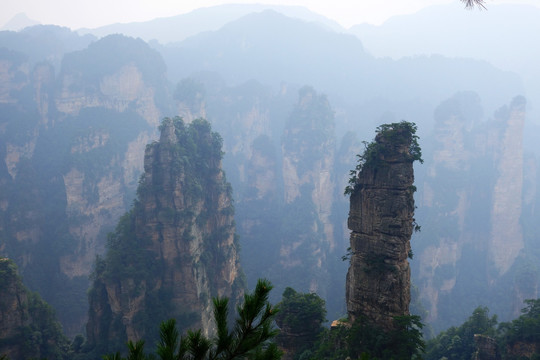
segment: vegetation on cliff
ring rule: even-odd
[[[394,328],[390,331],[386,330],[371,322],[364,319],[357,319],[352,325],[346,321],[339,321],[335,327],[325,330],[319,339],[317,346],[308,359],[313,360],[323,359],[332,360],[338,360],[348,358],[366,360],[401,360],[422,359],[425,345],[421,332],[423,325],[419,317],[407,315],[394,317]]]
[[[193,326],[201,327],[206,335],[210,330],[212,298],[219,295],[229,297],[233,307],[243,292],[243,277],[239,265],[230,187],[221,168],[222,140],[206,120],[198,119],[187,125],[179,118],[165,118],[160,126],[161,140],[148,145],[145,154],[145,172],[141,178],[133,208],[121,218],[114,232],[109,234],[106,255],[96,260],[89,297],[90,301],[89,321],[87,327],[88,343],[96,355],[118,348],[129,339],[144,338],[151,347],[158,338],[157,328],[162,321],[173,317],[182,331]]]
[[[384,166],[385,155],[390,155],[395,148],[406,145],[408,151],[405,155],[406,159],[411,162],[418,161],[423,164],[422,152],[418,142],[417,124],[405,121],[401,122],[381,125],[376,128],[376,140],[369,142],[363,141],[365,148],[363,153],[357,155],[357,165],[350,173],[349,183],[345,189],[344,194],[349,196],[353,192],[357,183],[357,178],[359,174],[364,167],[375,167]]]
[[[530,359],[540,359],[540,299],[525,300],[526,305],[522,310],[522,315],[512,321],[498,323],[496,315],[489,316],[489,308],[481,306],[474,310],[471,316],[462,324],[458,326],[453,326],[437,335],[434,339],[428,340],[426,348],[426,360],[437,360],[442,358],[467,360],[472,358],[483,359],[502,359],[507,360]],[[490,346],[482,346],[487,342]],[[478,341],[486,338],[488,341]]]
[[[414,219],[414,161],[422,161],[415,124],[403,121],[399,123],[385,124],[377,127],[374,142],[366,143],[364,152],[358,155],[358,164],[350,173],[351,177],[344,193],[350,195],[350,207],[348,226],[351,231],[349,252],[350,262],[346,285],[346,301],[349,325],[339,329],[344,339],[342,347],[347,354],[354,357],[365,356],[386,359],[409,359],[419,357],[424,347],[421,330],[423,325],[419,316],[410,315],[409,308],[411,297],[410,269],[408,260],[411,256],[410,238],[416,225]],[[329,336],[327,342],[335,341]]]
[[[36,293],[29,291],[23,284],[17,272],[17,268],[14,262],[6,258],[0,258],[0,287],[1,291],[0,302],[0,358],[3,354],[13,360],[49,358],[51,360],[60,360],[67,359],[70,349],[68,340],[64,335],[60,324],[56,318],[54,310]]]

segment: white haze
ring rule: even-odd
[[[104,0],[89,1],[85,0],[8,0],[2,2],[0,14],[0,28],[18,14],[23,13],[29,18],[44,24],[54,24],[68,27],[72,29],[85,28],[94,28],[115,23],[123,23],[147,21],[159,17],[167,17],[187,13],[201,7],[207,7],[230,3],[247,4],[253,4],[262,3],[272,5],[302,6],[336,21],[346,28],[360,23],[380,24],[392,16],[414,13],[428,6],[440,4],[456,3],[461,6],[459,0],[360,0],[336,0],[332,1],[322,0],[266,0],[262,1],[244,0],[189,0],[185,1],[163,0],[141,0],[137,1],[119,0],[112,1]],[[515,4],[529,4],[538,6],[538,0],[487,0],[487,5],[508,3]]]

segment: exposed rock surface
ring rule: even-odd
[[[304,222],[295,224],[307,228],[299,237],[287,233],[282,241],[280,252],[281,256],[280,263],[286,270],[306,272],[304,288],[307,284],[309,292],[316,292],[326,297],[328,282],[327,256],[335,245],[333,224],[330,220],[335,186],[332,177],[335,149],[334,115],[326,96],[318,93],[311,87],[300,88],[298,102],[286,123],[282,139],[284,198],[286,208],[304,212],[303,218]],[[313,262],[302,261],[306,257],[317,260]]]
[[[40,58],[35,66],[24,54],[7,51],[0,53],[0,112],[6,116],[0,117],[0,211],[5,225],[0,224],[0,250],[18,263],[27,286],[41,294],[56,309],[67,333],[71,336],[83,332],[86,321],[86,294],[89,274],[96,255],[103,253],[105,237],[131,203],[143,165],[144,147],[154,136],[162,111],[159,104],[166,100],[167,90],[164,66],[160,56],[145,43],[118,35],[97,41],[87,48],[67,54],[56,75],[54,66]]]
[[[348,226],[351,231],[350,244],[350,267],[347,275],[346,292],[347,312],[352,323],[359,318],[363,318],[386,331],[393,329],[393,316],[409,315],[410,291],[410,271],[408,257],[411,249],[410,240],[413,230],[414,213],[413,184],[414,180],[413,161],[410,152],[412,138],[407,129],[397,126],[392,129],[379,132],[374,141],[373,159],[365,162],[357,177],[351,193]]]
[[[519,264],[525,245],[523,225],[527,223],[522,213],[524,201],[532,202],[533,194],[524,193],[524,173],[533,175],[534,167],[524,168],[523,151],[523,134],[525,114],[525,99],[518,97],[495,113],[493,119],[482,123],[480,100],[476,94],[468,92],[457,94],[440,105],[435,112],[435,128],[431,137],[432,157],[427,160],[427,172],[423,180],[422,192],[419,197],[422,205],[418,217],[424,226],[418,236],[419,250],[415,251],[419,260],[414,271],[422,297],[429,311],[429,316],[426,320],[433,325],[436,331],[458,324],[479,304],[485,304],[504,319],[509,319],[518,315],[524,299],[537,297],[538,282],[526,267]],[[520,278],[527,280],[518,284]]]
[[[477,350],[473,355],[473,360],[497,360],[501,358],[498,351],[496,339],[489,336],[478,334],[474,334],[474,340]]]
[[[243,293],[243,279],[239,264],[230,188],[221,169],[221,138],[210,130],[209,124],[203,120],[196,120],[187,126],[178,118],[173,120],[165,119],[161,127],[161,138],[147,147],[145,155],[145,172],[138,189],[138,198],[132,210],[123,217],[114,233],[110,236],[106,257],[96,263],[93,286],[90,296],[90,318],[87,328],[88,341],[97,349],[111,351],[127,340],[145,339],[153,345],[160,322],[175,317],[181,328],[200,327],[206,333],[212,332],[212,298],[216,296],[230,297],[233,307]]]

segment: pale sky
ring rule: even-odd
[[[459,3],[459,0],[263,0],[257,1],[247,0],[98,0],[2,0],[0,6],[0,28],[18,13],[24,13],[30,18],[44,24],[53,24],[70,27],[75,30],[82,27],[93,28],[109,24],[151,20],[158,17],[167,17],[187,13],[198,8],[230,3],[254,3],[290,5],[304,6],[313,11],[336,21],[347,28],[353,25],[363,23],[380,24],[390,17],[396,15],[413,13],[425,7],[436,4]],[[487,5],[506,3],[521,3],[535,5],[540,7],[540,0],[486,0]]]

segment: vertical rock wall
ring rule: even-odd
[[[290,225],[305,228],[298,237],[293,232],[285,233],[280,250],[282,266],[290,271],[300,271],[306,274],[302,287],[325,296],[328,283],[327,257],[335,246],[334,233],[334,225],[330,219],[332,209],[335,184],[331,175],[334,168],[335,144],[334,115],[326,96],[318,93],[311,87],[305,87],[299,90],[299,99],[286,124],[282,139],[282,171],[283,175],[285,211],[289,210],[298,222]]]
[[[346,299],[348,315],[352,323],[359,318],[363,318],[385,330],[393,329],[393,316],[409,315],[410,291],[410,272],[408,258],[411,249],[410,240],[413,231],[414,211],[413,187],[414,175],[411,157],[409,150],[411,143],[410,133],[400,128],[391,131],[394,135],[387,138],[388,133],[380,132],[375,139],[376,151],[373,161],[366,162],[357,177],[355,186],[351,193],[348,226],[351,231],[350,243],[351,249],[350,263],[346,285]]]
[[[58,73],[50,63],[42,62],[33,67],[21,54],[0,54],[0,113],[4,114],[0,119],[0,212],[7,225],[0,225],[0,252],[16,261],[28,287],[38,292],[57,310],[65,331],[71,336],[83,332],[86,321],[86,293],[89,275],[96,255],[103,252],[106,235],[131,203],[143,165],[144,148],[155,134],[167,89],[161,58],[143,42],[120,36],[114,36],[97,41],[86,49],[66,54]],[[87,59],[92,59],[92,66],[87,66]]]
[[[519,315],[523,299],[536,297],[537,280],[526,266],[525,254],[526,244],[524,224],[528,224],[527,214],[523,214],[524,202],[531,201],[532,196],[524,191],[524,172],[531,174],[533,169],[524,167],[523,152],[523,135],[525,115],[525,98],[517,97],[507,106],[500,108],[489,121],[481,122],[481,101],[477,94],[468,92],[456,94],[441,104],[435,111],[435,128],[431,137],[432,155],[427,159],[426,170],[419,199],[422,203],[418,217],[423,225],[422,232],[418,234],[418,258],[413,273],[429,313],[427,320],[438,331],[460,323],[479,305],[486,305],[504,320]]]
[[[177,117],[174,121],[167,118],[162,124],[160,141],[148,146],[145,155],[145,172],[138,189],[138,198],[132,210],[122,218],[115,233],[109,237],[109,244],[105,258],[97,262],[90,302],[89,322],[87,328],[88,342],[100,351],[112,351],[121,341],[143,339],[153,345],[160,322],[175,317],[181,328],[202,328],[206,334],[212,331],[212,298],[217,296],[230,298],[233,307],[242,295],[243,279],[239,266],[231,193],[221,168],[221,138],[210,130],[209,124],[203,120],[195,120],[188,127]]]

